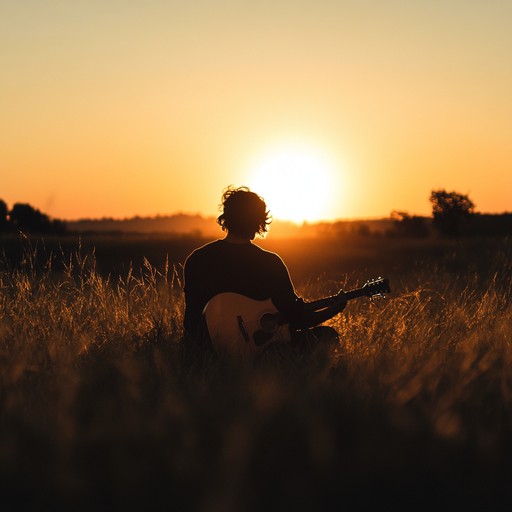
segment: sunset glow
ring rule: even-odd
[[[264,155],[256,161],[249,174],[249,186],[264,198],[274,218],[293,221],[299,223],[306,221],[317,221],[331,217],[333,211],[333,201],[340,198],[340,192],[338,188],[338,177],[332,162],[318,150],[298,145],[288,145],[276,149]]]
[[[89,1],[28,0],[0,2],[0,198],[11,207],[16,202],[27,202],[54,217],[67,219],[142,216],[183,212],[215,216],[222,191],[228,184],[250,181],[271,202],[275,215],[297,220],[385,217],[395,210],[430,215],[429,191],[442,188],[470,195],[480,212],[512,211],[512,94],[512,30],[512,2],[438,2],[326,1],[235,2],[231,0],[201,0],[197,2]],[[278,142],[296,137],[303,141],[292,150]],[[329,153],[328,162],[309,152],[312,146]]]

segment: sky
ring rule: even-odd
[[[394,209],[424,216],[431,213],[430,190],[444,189],[470,195],[478,211],[491,214],[512,210],[512,3],[508,0],[257,0],[193,0],[0,0],[0,197],[11,207],[16,202],[27,202],[55,218],[67,219],[164,215],[178,212],[217,216],[222,190],[228,185],[248,185],[269,201],[272,212],[300,221],[387,217]]]

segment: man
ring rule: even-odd
[[[307,303],[296,294],[287,267],[277,254],[264,250],[251,242],[256,235],[264,236],[271,221],[264,200],[246,187],[228,187],[222,194],[222,214],[218,217],[217,222],[227,234],[224,238],[209,243],[193,251],[186,260],[184,270],[184,286],[186,307],[184,319],[185,341],[190,344],[196,343],[212,349],[203,312],[205,307],[212,298],[221,293],[231,292],[259,301],[270,299],[277,310],[288,320],[293,342],[300,344],[308,330],[330,319],[345,308],[347,301],[342,291],[327,300],[327,306],[323,305],[319,310],[315,308],[316,303]]]

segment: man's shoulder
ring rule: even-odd
[[[265,249],[259,246],[260,245],[253,244],[253,247],[257,250],[262,254],[264,254],[267,258],[277,260],[281,260],[281,258],[278,254],[267,249]]]
[[[218,252],[220,240],[214,240],[216,241],[209,242],[197,248],[191,252],[188,256],[185,261],[185,266],[189,267],[192,265],[199,264],[203,261],[211,258],[214,254]]]
[[[207,243],[194,250],[187,258],[188,263],[196,261],[200,261],[217,257],[221,258],[230,255],[234,257],[243,259],[247,257],[251,258],[255,257],[264,262],[278,264],[283,262],[278,254],[262,248],[255,244],[251,243],[240,245],[239,244],[227,243],[223,238]]]
[[[188,257],[189,259],[195,257],[199,256],[206,253],[213,252],[219,249],[220,245],[221,247],[222,240],[218,240],[212,241],[205,244],[199,247],[192,251],[192,252]]]
[[[275,268],[282,268],[286,267],[285,263],[279,254],[266,249],[264,249],[256,245],[252,245],[258,253],[258,257],[261,262],[268,267]]]

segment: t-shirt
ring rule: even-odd
[[[186,260],[184,272],[184,286],[186,306],[184,321],[184,329],[187,334],[194,336],[200,332],[203,311],[209,300],[219,293],[232,292],[257,300],[271,299],[277,309],[288,317],[291,325],[301,316],[304,306],[304,301],[296,295],[287,267],[277,254],[264,250],[250,242],[240,244],[229,242],[223,239],[209,243],[195,250]]]

